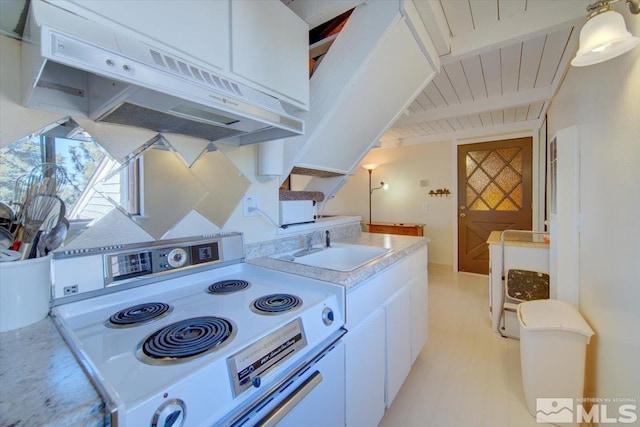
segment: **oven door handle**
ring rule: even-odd
[[[318,371],[316,371],[294,390],[286,399],[281,402],[274,408],[261,420],[255,426],[264,427],[273,427],[280,421],[302,401],[316,386],[320,384],[323,379],[322,374]]]

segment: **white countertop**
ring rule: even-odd
[[[367,279],[414,252],[428,245],[429,239],[425,237],[370,233],[363,232],[357,235],[340,239],[339,242],[344,243],[383,247],[391,249],[389,253],[361,267],[349,272],[344,272],[290,262],[267,257],[254,258],[246,261],[248,263],[271,269],[334,283],[340,284],[346,287],[348,292]]]
[[[109,424],[104,412],[104,403],[73,356],[49,317],[32,325],[0,334],[0,425],[54,425],[77,426],[101,426]],[[430,239],[422,237],[367,233],[363,233],[339,238],[339,242],[390,248],[389,253],[351,272],[341,272],[283,261],[264,256],[245,261],[251,264],[344,285],[348,292],[369,278],[414,252],[426,246]]]
[[[26,327],[0,333],[0,426],[63,426],[94,427],[107,425],[104,403],[65,343],[50,318],[46,318]]]
[[[535,234],[531,235],[527,234],[522,234],[512,233],[507,235],[507,239],[505,241],[505,245],[512,246],[522,246],[546,248],[549,248],[549,242],[545,241],[542,234]],[[487,240],[487,244],[492,245],[492,244],[501,245],[501,231],[492,231]]]

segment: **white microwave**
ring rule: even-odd
[[[283,226],[289,225],[315,222],[317,211],[316,201],[310,200],[287,200],[279,202],[280,212],[280,225]]]

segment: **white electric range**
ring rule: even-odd
[[[105,399],[111,426],[195,427],[218,425],[314,425],[344,425],[344,407],[334,399],[344,392],[344,350],[340,338],[344,333],[345,289],[341,286],[279,272],[243,263],[242,235],[234,233],[209,238],[162,241],[148,245],[121,245],[115,248],[97,248],[54,256],[54,293],[64,295],[55,299],[51,314],[63,335]],[[103,267],[98,276],[94,270],[98,260],[91,257],[100,258]],[[101,286],[94,284],[100,275]]]

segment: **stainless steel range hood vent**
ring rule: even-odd
[[[238,145],[243,145],[304,134],[304,121],[286,113],[280,100],[199,66],[196,59],[180,58],[163,51],[162,46],[154,46],[138,41],[40,0],[32,0],[23,41],[22,62],[24,106],[75,116],[87,117],[98,122],[114,123],[145,128],[160,132],[171,132]]]
[[[125,102],[121,104],[114,110],[101,118],[100,121],[139,127],[145,128],[160,132],[165,132],[183,134],[210,140],[218,140],[241,134],[241,131],[231,129],[221,126],[213,126],[209,123],[205,123],[192,119],[153,110]]]

